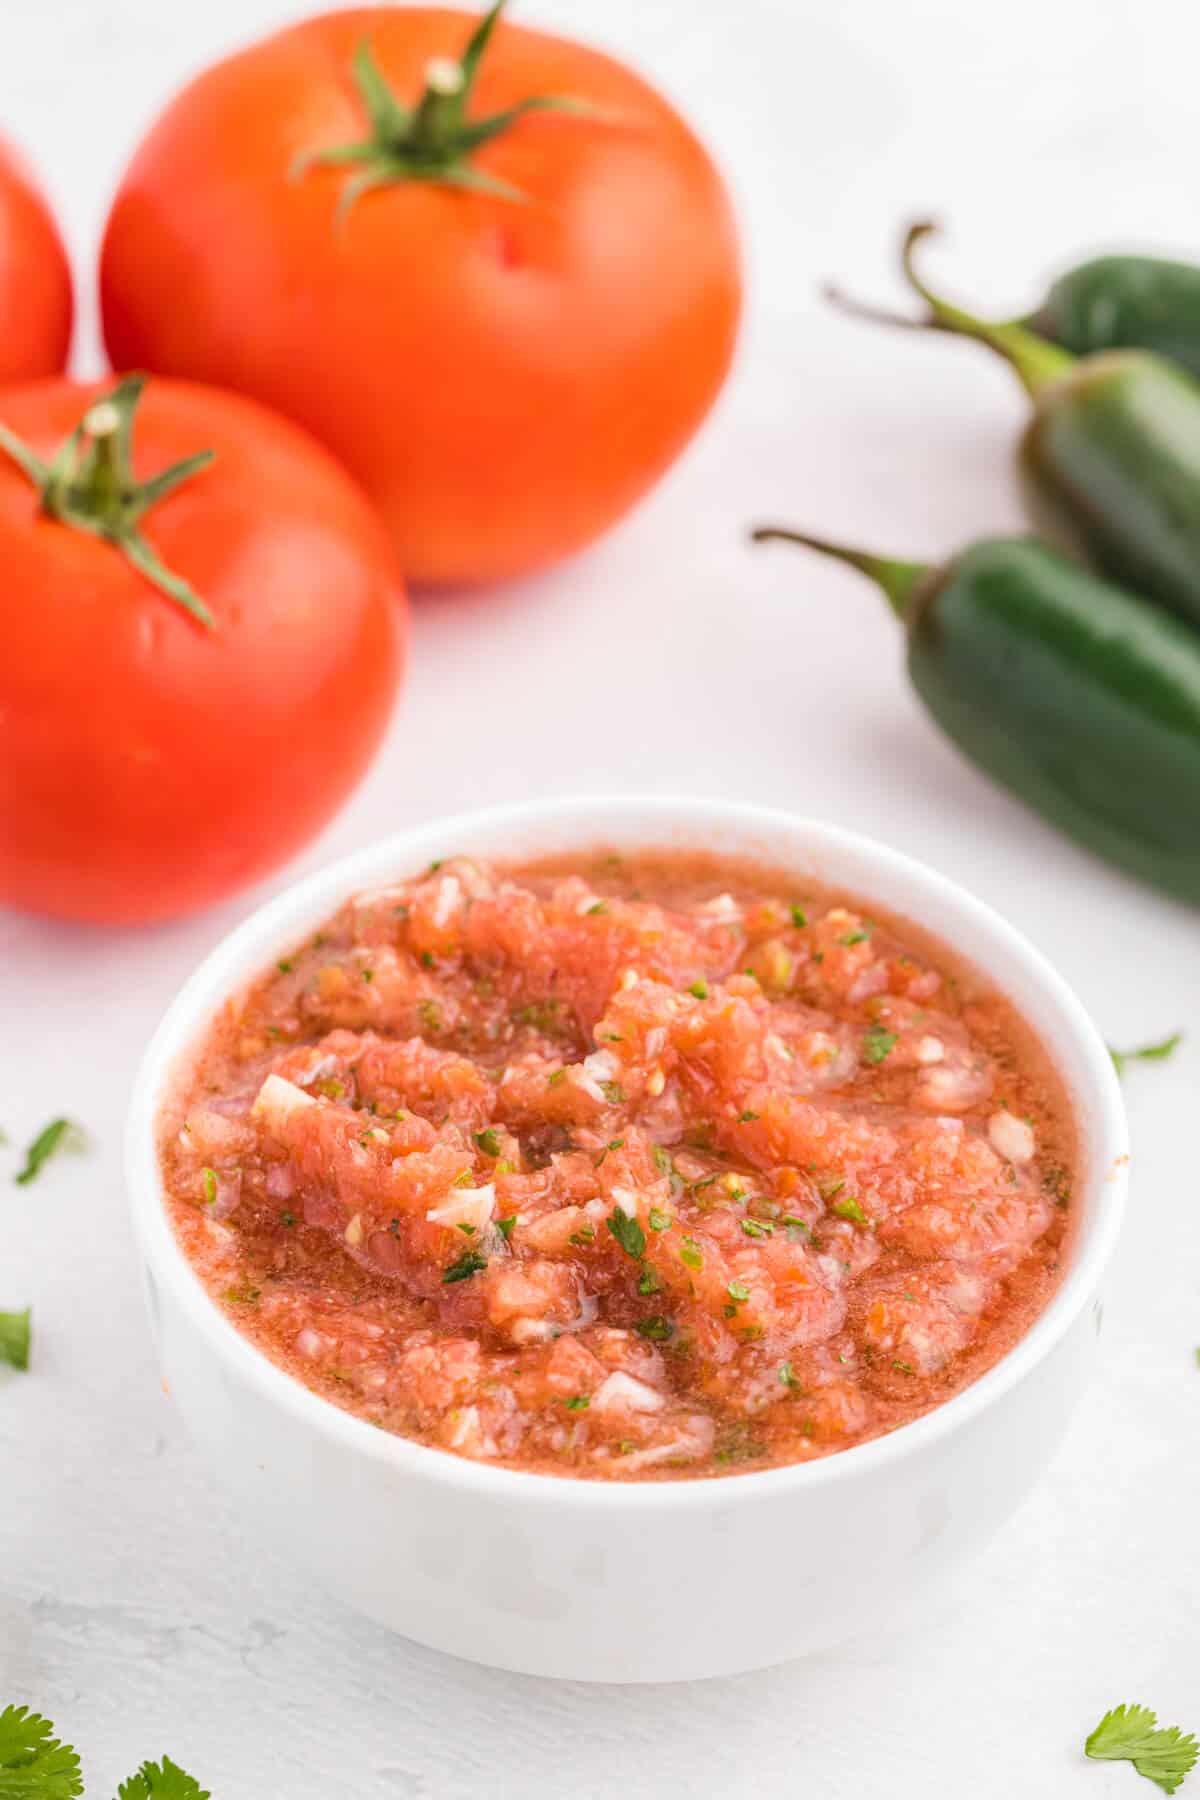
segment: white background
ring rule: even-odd
[[[1196,14],[1178,0],[1015,0],[985,8],[940,0],[528,0],[517,16],[591,37],[640,64],[690,111],[730,171],[744,216],[752,294],[737,372],[715,417],[689,455],[639,514],[574,566],[509,589],[419,607],[408,686],[386,750],[355,800],[287,877],[413,820],[533,793],[639,788],[731,795],[812,811],[889,839],[971,885],[1026,930],[1074,982],[1112,1042],[1136,1041],[1198,1022],[1200,952],[1195,918],[1072,850],[956,758],[907,692],[894,625],[865,583],[807,556],[746,547],[745,523],[772,513],[909,554],[934,555],[1019,520],[1008,455],[1023,406],[1013,381],[972,347],[878,333],[836,319],[814,297],[817,278],[833,272],[887,298],[897,222],[932,207],[954,224],[937,264],[951,283],[1000,307],[1029,304],[1054,263],[1104,243],[1196,248]],[[738,1795],[998,1800],[1151,1795],[1128,1767],[1085,1763],[1081,1740],[1109,1704],[1144,1699],[1168,1721],[1200,1729],[1198,1657],[1200,1214],[1193,1151],[1200,1026],[1173,1064],[1136,1071],[1128,1083],[1136,1146],[1132,1215],[1109,1292],[1102,1372],[1050,1474],[932,1625],[736,1682],[641,1690],[553,1685],[471,1668],[391,1638],[308,1590],[271,1546],[248,1538],[160,1395],[135,1275],[119,1165],[120,1125],[134,1063],[154,1020],[195,962],[259,895],[168,930],[102,936],[0,916],[0,1120],[19,1145],[59,1110],[87,1122],[95,1149],[17,1190],[0,1161],[0,1305],[35,1304],[34,1370],[0,1382],[0,1696],[41,1707],[84,1749],[90,1794],[107,1795],[142,1757],[166,1749],[226,1800]],[[35,150],[67,222],[86,304],[80,366],[94,366],[89,276],[100,222],[123,161],[155,109],[189,70],[300,9],[276,0],[0,0],[0,122]],[[781,1557],[837,1553],[797,1540]]]

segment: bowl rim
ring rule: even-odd
[[[211,1350],[264,1399],[345,1452],[407,1477],[507,1502],[612,1510],[750,1504],[779,1494],[860,1477],[926,1451],[960,1431],[1023,1382],[1065,1337],[1096,1291],[1119,1234],[1128,1176],[1129,1146],[1124,1104],[1112,1058],[1080,1000],[1043,954],[999,913],[934,867],[865,835],[778,808],[729,800],[662,795],[602,794],[511,803],[424,821],[343,856],[282,889],[218,941],[184,982],[149,1041],[134,1081],[125,1133],[125,1168],[136,1240],[148,1269],[180,1304]],[[1037,985],[1074,1042],[1082,1074],[1074,1097],[1080,1112],[1089,1104],[1099,1142],[1089,1165],[1085,1217],[1076,1238],[1070,1267],[1051,1300],[1026,1333],[984,1374],[932,1410],[884,1435],[806,1463],[725,1476],[644,1482],[589,1478],[493,1466],[384,1431],[320,1396],[257,1349],[215,1304],[180,1246],[163,1203],[155,1144],[155,1123],[168,1076],[207,1025],[216,1006],[268,964],[273,950],[290,947],[303,923],[327,915],[352,893],[447,850],[447,844],[507,829],[524,832],[578,825],[578,844],[618,841],[633,819],[661,821],[664,834],[681,826],[703,832],[802,836],[818,849],[871,862],[883,887],[890,872],[926,891],[934,914],[945,907],[964,915]],[[913,920],[956,951],[955,933],[936,915]],[[976,954],[967,958],[988,977],[987,959]]]

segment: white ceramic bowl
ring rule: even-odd
[[[303,1574],[404,1635],[464,1658],[539,1675],[618,1682],[711,1677],[767,1665],[906,1618],[1014,1509],[1050,1456],[1089,1373],[1100,1316],[1098,1289],[1118,1232],[1126,1183],[1127,1141],[1122,1102],[1110,1059],[1090,1020],[1060,977],[1002,918],[935,872],[887,848],[822,824],[744,805],[655,798],[536,802],[418,827],[344,860],[266,904],[213,952],[178,995],[150,1045],[135,1089],[128,1129],[128,1176],[152,1319],[168,1389],[214,1465],[275,1543],[291,1544]],[[1036,1030],[1065,1080],[1080,1119],[1084,1166],[1073,1202],[1081,1213],[1069,1271],[1050,1305],[1019,1344],[981,1379],[929,1415],[887,1436],[810,1464],[716,1479],[622,1484],[508,1472],[391,1436],[325,1402],[261,1356],[213,1304],[180,1250],[163,1207],[153,1129],[165,1086],[222,1001],[328,916],[351,891],[417,872],[433,858],[458,852],[515,857],[596,845],[701,847],[755,856],[919,922],[972,962]]]

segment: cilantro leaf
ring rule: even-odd
[[[61,1117],[54,1120],[43,1129],[28,1147],[24,1165],[14,1178],[17,1185],[26,1185],[34,1180],[47,1160],[61,1149],[79,1150],[85,1146],[86,1138],[80,1127],[65,1117]]]
[[[145,1762],[136,1774],[121,1786],[118,1792],[118,1800],[212,1800],[209,1791],[201,1788],[197,1781],[164,1756],[160,1765],[150,1761]]]
[[[644,1255],[646,1243],[643,1229],[637,1219],[626,1214],[618,1206],[607,1218],[608,1230],[627,1255],[636,1260],[640,1260]]]
[[[73,1800],[83,1792],[78,1755],[73,1748],[55,1739],[51,1723],[27,1707],[8,1705],[0,1714],[0,1794],[11,1800]]]
[[[442,1284],[454,1284],[470,1278],[475,1274],[483,1271],[487,1266],[487,1257],[477,1251],[467,1251],[443,1271]]]
[[[31,1308],[18,1312],[0,1312],[0,1361],[18,1370],[27,1370],[29,1365],[31,1334]]]
[[[863,1058],[868,1064],[879,1065],[888,1057],[898,1040],[897,1034],[877,1025],[868,1029],[863,1038],[862,1052]]]
[[[1118,1076],[1123,1076],[1130,1062],[1167,1060],[1172,1055],[1184,1037],[1181,1032],[1177,1032],[1159,1042],[1124,1051],[1109,1047],[1109,1052]]]
[[[1120,1705],[1107,1713],[1086,1740],[1085,1751],[1088,1757],[1100,1760],[1125,1760],[1131,1762],[1138,1773],[1154,1783],[1166,1794],[1173,1795],[1196,1762],[1199,1748],[1194,1736],[1182,1734],[1177,1727],[1158,1729],[1156,1713],[1141,1705]]]

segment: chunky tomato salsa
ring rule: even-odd
[[[258,1348],[322,1396],[385,1429],[477,1460],[553,1474],[621,1480],[704,1476],[811,1460],[897,1428],[971,1383],[1024,1331],[1055,1288],[1068,1227],[1074,1144],[1069,1108],[1036,1043],[1006,1003],[911,928],[753,866],[713,856],[597,854],[509,869],[460,858],[434,864],[417,878],[360,894],[223,1011],[163,1113],[161,1158],[172,1217],[186,1252],[215,1299]]]

